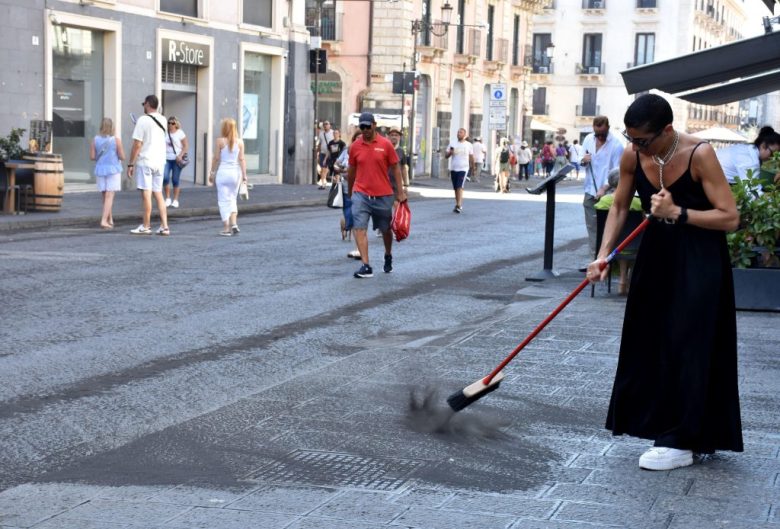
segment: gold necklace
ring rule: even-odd
[[[651,158],[655,164],[659,166],[659,181],[661,189],[665,188],[663,181],[663,169],[666,164],[671,160],[675,153],[678,147],[679,141],[679,134],[675,129],[674,134],[674,139],[672,144],[662,158],[652,154]]]

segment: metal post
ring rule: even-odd
[[[316,49],[315,72],[314,99],[314,135],[315,133],[313,145],[316,145],[318,130],[317,126],[319,125],[318,113],[319,69],[319,50],[321,46],[322,26],[321,27],[322,11],[322,6],[323,0],[318,0],[317,3],[317,22],[316,20],[317,33],[319,40],[319,45]],[[317,165],[319,153],[319,149],[313,152],[312,171],[312,184],[316,184],[319,179],[319,175],[317,171]]]
[[[410,118],[409,147],[409,156],[410,160],[408,172],[410,184],[414,179],[414,171],[416,163],[415,142],[416,118],[416,94],[417,90],[415,86],[417,81],[417,41],[420,28],[417,21],[412,21],[413,49],[413,55],[412,70],[414,77]]]
[[[547,196],[545,222],[545,235],[543,261],[543,269],[536,274],[526,277],[526,281],[538,282],[548,279],[558,278],[559,274],[553,267],[554,224],[555,222],[555,200],[556,180],[551,178],[545,189]]]
[[[402,146],[405,146],[404,130],[405,104],[405,84],[406,64],[404,60],[402,70],[402,80],[401,103],[401,130],[400,128],[401,136]],[[404,151],[408,151],[405,148]]]

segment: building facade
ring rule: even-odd
[[[597,115],[607,115],[613,128],[621,126],[623,115],[635,96],[627,94],[620,72],[635,66],[668,59],[743,38],[740,32],[748,19],[744,0],[681,0],[672,2],[663,0],[554,0],[543,12],[535,17],[532,41],[532,54],[535,59],[531,76],[533,121],[547,126],[569,140],[578,139],[592,131],[592,118]],[[716,106],[697,105],[669,96],[679,129],[694,132],[718,125],[738,129],[740,122],[739,103]],[[544,139],[549,133],[538,129],[534,134],[535,139]],[[554,45],[550,58],[544,52],[552,41]]]
[[[498,0],[482,2],[468,0],[401,0],[393,2],[358,2],[347,0],[327,1],[322,4],[322,27],[323,45],[328,51],[328,73],[318,78],[319,92],[318,117],[330,119],[350,135],[349,115],[365,110],[383,115],[398,116],[408,140],[414,140],[415,174],[436,176],[443,170],[440,150],[455,138],[458,128],[464,127],[471,137],[481,136],[491,150],[498,136],[522,135],[527,126],[524,120],[529,71],[530,25],[533,14],[540,12],[547,0]],[[490,105],[490,86],[503,83],[507,90],[505,120],[499,125],[491,125],[488,116]],[[417,71],[416,88],[405,95],[393,92],[393,76],[405,72]],[[317,26],[317,0],[308,0],[308,26]],[[450,23],[442,21],[444,5],[452,8]],[[328,93],[331,87],[337,88],[341,92]]]
[[[0,0],[1,8],[10,15],[0,23],[4,37],[0,58],[5,70],[0,90],[0,131],[15,127],[28,128],[31,119],[53,121],[53,151],[62,154],[67,185],[92,182],[89,142],[97,134],[102,117],[111,117],[127,151],[130,147],[133,119],[142,113],[141,102],[148,93],[159,96],[164,114],[178,117],[190,142],[190,162],[182,177],[196,183],[205,184],[221,118],[230,117],[238,121],[245,146],[248,172],[253,182],[309,182],[310,134],[312,95],[308,88],[308,33],[304,24],[304,1],[278,2],[267,0],[32,0],[25,2]]]

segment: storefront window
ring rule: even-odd
[[[53,60],[53,144],[54,152],[62,154],[66,181],[79,181],[84,182],[95,181],[91,174],[91,163],[89,159],[89,143],[98,132],[103,113],[104,89],[104,57],[103,32],[65,26],[54,26]]]
[[[315,89],[315,85],[318,92],[318,101],[316,117],[318,121],[330,121],[334,128],[342,129],[342,134],[348,134],[345,128],[346,124],[341,122],[342,116],[341,112],[342,84],[340,76],[335,72],[329,72],[319,75],[317,80],[312,79],[311,84],[312,93]]]
[[[272,60],[270,56],[254,53],[246,53],[245,58],[244,79],[242,109],[241,135],[244,141],[247,172],[265,174],[269,174],[270,130],[270,113],[271,109],[268,103],[271,99],[271,72]]]

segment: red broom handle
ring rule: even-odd
[[[486,377],[482,381],[484,385],[488,385],[495,376],[514,359],[517,354],[543,330],[589,283],[587,277],[568,295],[566,299],[553,310],[514,350]],[[620,244],[610,253],[602,267],[602,270],[634,239],[646,228],[650,221],[649,217],[646,217],[641,224],[630,233],[621,244]]]

